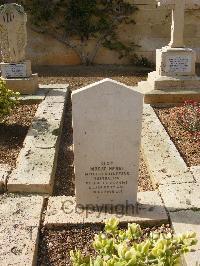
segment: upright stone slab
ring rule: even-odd
[[[0,5],[0,45],[1,51],[2,61],[0,65],[1,69],[1,77],[5,82],[7,87],[12,90],[17,91],[24,94],[32,94],[37,90],[38,86],[38,79],[37,74],[32,74],[31,67],[31,62],[25,59],[25,51],[27,43],[27,29],[26,31],[27,16],[22,6],[15,3]]]
[[[137,184],[139,164],[139,154],[141,138],[141,131],[143,104],[143,95],[128,87],[115,81],[108,79],[104,80],[83,88],[72,93],[72,105],[73,125],[74,143],[76,200],[78,204],[84,206],[93,205],[91,206],[113,205],[124,204],[135,204],[137,199]]]

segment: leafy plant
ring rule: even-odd
[[[18,102],[19,93],[17,92],[13,92],[13,91],[8,89],[5,85],[5,83],[1,78],[0,81],[0,121],[7,115],[9,114],[11,110],[15,107]]]
[[[119,54],[119,58],[126,57],[134,50],[135,44],[131,43],[126,43],[121,40],[120,39],[117,33],[119,26],[123,24],[135,23],[131,16],[137,9],[136,5],[131,4],[126,0],[60,0],[56,1],[50,0],[46,6],[46,0],[27,0],[26,5],[27,10],[29,10],[34,25],[33,29],[39,32],[46,33],[52,36],[74,50],[79,57],[82,63],[87,65],[92,64],[100,48],[104,47],[115,51]]]
[[[200,102],[195,101],[191,100],[187,100],[189,101],[185,101],[183,106],[177,114],[177,120],[180,125],[187,131],[191,133],[196,137],[200,137]]]
[[[105,223],[105,232],[95,236],[95,239],[93,243],[94,250],[96,251],[96,257],[82,255],[80,251],[70,251],[72,265],[75,266],[146,266],[150,265],[157,266],[176,266],[180,265],[180,258],[182,254],[190,251],[190,247],[196,244],[197,242],[195,233],[188,233],[174,237],[171,233],[165,234],[152,232],[146,240],[143,239],[143,234],[142,230],[138,224],[128,224],[128,230],[122,230],[118,229],[119,222],[116,218],[112,218]]]
[[[133,65],[140,67],[155,68],[155,64],[147,58],[143,56],[139,56],[135,54],[132,58],[131,62],[132,62]]]
[[[56,7],[57,6],[54,0],[48,0],[48,5],[46,0],[34,0],[32,1],[28,0],[26,4],[25,5],[26,9],[30,12],[33,24],[37,26],[41,26],[52,19],[55,13]]]

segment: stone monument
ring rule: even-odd
[[[187,89],[190,90],[200,89],[200,78],[196,76],[195,69],[196,58],[196,54],[195,50],[188,48],[184,46],[184,23],[185,9],[191,9],[200,8],[200,0],[157,0],[158,6],[172,9],[171,41],[167,46],[156,50],[156,71],[149,73],[147,83],[143,82],[139,83],[139,87],[145,92],[153,93],[153,91],[160,90],[164,90],[166,93],[171,91],[175,94],[178,90],[184,89],[186,91]]]
[[[143,104],[143,95],[124,85],[115,81],[106,78],[105,80],[98,82],[73,92],[72,95],[72,107],[74,146],[75,185],[76,189],[76,203],[85,206],[100,206],[111,205],[115,206],[121,203],[124,207],[127,204],[135,204],[137,199],[137,183],[139,167],[139,159],[141,135]]]
[[[18,91],[23,94],[33,94],[38,88],[38,78],[37,74],[32,74],[31,67],[31,62],[25,59],[25,51],[27,43],[27,28],[26,30],[27,16],[23,7],[15,3],[0,5],[0,42],[2,63],[0,64],[1,72],[1,77],[5,82],[7,87],[15,91]]]

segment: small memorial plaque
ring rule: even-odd
[[[190,73],[192,70],[192,60],[191,56],[184,55],[186,56],[171,56],[167,58],[166,67],[166,72],[169,73]]]
[[[27,69],[26,64],[21,63],[19,64],[7,64],[3,66],[1,70],[2,72],[2,76],[6,78],[23,78],[27,77]]]
[[[143,106],[143,95],[124,85],[114,81],[107,79],[79,90],[73,92],[72,99],[73,128],[74,138],[74,155],[76,198],[77,203],[86,206],[118,205],[135,204],[137,200],[137,184],[139,164],[139,155],[141,135],[142,116]]]

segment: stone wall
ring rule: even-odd
[[[136,48],[136,53],[139,55],[143,55],[151,61],[155,61],[155,49],[160,48],[168,44],[170,40],[171,14],[171,11],[164,8],[156,8],[156,0],[129,0],[138,6],[139,10],[133,15],[136,22],[136,25],[124,25],[119,28],[119,36],[125,42],[133,42],[141,47]],[[52,38],[44,34],[33,32],[29,27],[28,32],[28,40],[27,54],[34,65],[74,65],[80,63],[78,56],[74,52],[74,51],[68,48],[63,44]],[[195,48],[197,50],[198,58],[198,62],[200,62],[200,9],[194,10],[186,10],[185,29],[185,42],[186,46]],[[117,53],[103,48],[99,50],[95,62],[97,64],[126,64],[130,63],[128,59],[123,59],[119,60]],[[90,44],[91,48],[93,44],[91,40]]]

